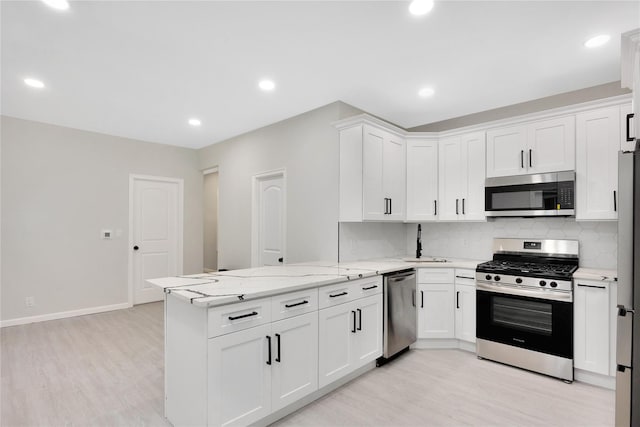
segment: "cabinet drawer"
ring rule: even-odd
[[[380,275],[368,278],[360,279],[350,282],[352,287],[354,288],[354,292],[355,298],[363,298],[368,296],[377,294],[382,293],[383,285],[383,279]]]
[[[311,289],[289,293],[272,297],[271,302],[271,307],[272,321],[275,321],[303,314],[319,310],[318,309],[318,288],[313,288]]]
[[[419,268],[418,271],[418,283],[454,283],[454,269],[450,268]]]
[[[354,300],[358,297],[358,292],[362,292],[359,287],[352,286],[357,282],[346,281],[340,283],[319,288],[319,308],[321,309],[337,305]]]
[[[475,270],[467,269],[455,269],[455,284],[475,286]]]
[[[265,298],[252,301],[248,301],[217,307],[210,308],[208,314],[208,337],[210,338],[264,324],[271,322],[271,298]]]

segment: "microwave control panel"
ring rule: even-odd
[[[563,181],[558,183],[557,209],[574,209],[574,189],[575,181]]]

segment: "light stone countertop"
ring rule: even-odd
[[[399,257],[338,263],[327,261],[318,261],[278,266],[243,269],[230,271],[161,278],[146,280],[151,284],[162,288],[167,292],[201,307],[216,306],[265,297],[362,278],[413,268],[459,268],[474,269],[482,261],[462,259],[446,259],[446,262],[428,262],[424,261],[435,257],[426,256],[421,258],[423,261],[416,262],[415,258]],[[438,256],[438,260],[444,259]]]
[[[610,269],[596,269],[586,268],[580,267],[573,275],[574,279],[592,280],[611,281],[617,281],[617,271]]]

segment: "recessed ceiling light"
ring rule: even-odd
[[[201,121],[199,119],[195,118],[192,118],[188,120],[188,123],[192,126],[197,127],[201,125]]]
[[[424,15],[431,11],[434,6],[434,0],[415,0],[410,3],[409,8],[410,13],[417,16]]]
[[[260,89],[264,90],[265,91],[269,91],[274,90],[275,86],[275,84],[273,81],[265,79],[265,80],[260,81],[259,84]]]
[[[59,10],[66,10],[69,8],[69,4],[67,0],[42,0],[44,3],[52,8]]]
[[[425,87],[425,88],[420,89],[418,93],[420,97],[429,97],[433,95],[434,95],[434,89],[433,89],[429,87]]]
[[[605,34],[601,35],[599,35],[591,38],[587,40],[584,44],[586,47],[591,48],[597,47],[601,46],[605,44],[610,40],[610,36]]]
[[[44,83],[41,81],[37,79],[31,78],[25,78],[24,81],[25,84],[31,87],[40,89],[45,87]]]

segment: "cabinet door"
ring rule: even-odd
[[[455,338],[454,328],[455,322],[453,307],[455,303],[455,298],[454,285],[451,283],[447,284],[418,284],[419,295],[418,322],[418,338]]]
[[[495,129],[487,131],[486,160],[486,177],[492,177],[527,174],[525,155],[527,132],[525,126],[514,126],[512,127]]]
[[[464,220],[477,221],[486,221],[485,208],[485,189],[486,167],[485,156],[486,152],[485,137],[484,131],[471,134],[465,135],[461,137],[462,161],[462,168],[467,172],[460,175],[466,180],[463,183],[464,189],[461,210],[462,216]]]
[[[272,411],[276,411],[309,394],[318,389],[318,315],[316,311],[307,314],[294,317],[276,322],[272,324],[273,355],[272,370]]]
[[[356,312],[351,302],[319,310],[319,387],[321,388],[342,377],[353,370],[353,336],[356,332],[355,316]]]
[[[406,170],[405,169],[405,141],[401,138],[390,134],[384,139],[383,152],[383,188],[384,198],[389,198],[389,213],[383,218],[390,221],[403,221],[405,217]]]
[[[417,221],[424,222],[437,220],[438,178],[438,143],[434,140],[408,140],[406,148],[407,186],[407,197],[406,204],[407,208],[406,217],[407,221]]]
[[[547,120],[533,123],[528,126],[527,149],[525,156],[527,160],[528,173],[542,173],[571,170],[575,170],[575,120],[573,115],[556,119]]]
[[[382,326],[382,294],[379,294],[354,301],[354,305],[356,312],[357,321],[356,332],[352,337],[354,339],[353,368],[356,369],[370,362],[375,360],[382,355],[382,339],[383,335]]]
[[[268,354],[269,350],[267,337],[271,331],[271,323],[238,332],[232,333],[209,339],[208,343],[209,385],[208,419],[210,425],[248,425],[270,414],[271,410],[271,366],[267,364],[269,360]]]
[[[576,116],[576,137],[577,149],[576,156],[577,160],[576,167],[576,220],[598,220],[617,219],[618,154],[620,147],[620,109],[616,106],[582,113]]]
[[[635,151],[635,140],[627,141],[627,132],[629,133],[629,137],[632,138],[636,137],[640,138],[636,131],[635,122],[634,118],[629,119],[627,124],[627,115],[632,113],[632,104],[625,104],[620,107],[620,116],[621,122],[620,129],[621,139],[620,137],[621,144],[620,146],[623,151]],[[629,130],[627,130],[627,125],[629,125]],[[634,117],[638,116],[640,114],[636,114]]]
[[[384,157],[384,151],[386,132],[370,126],[366,125],[363,128],[363,156],[362,160],[363,186],[363,219],[368,220],[385,220],[387,207],[385,201],[383,177]]]
[[[462,184],[466,175],[466,170],[461,167],[462,163],[461,144],[459,137],[442,139],[439,143],[439,189],[438,193],[439,197],[439,219],[446,221],[455,221],[460,219],[461,207],[461,203],[463,188]]]
[[[456,295],[455,326],[455,335],[457,339],[475,343],[476,341],[476,293],[475,286],[455,284]]]
[[[610,339],[609,335],[610,331],[609,321],[611,317],[609,312],[610,308],[609,284],[605,282],[577,280],[574,294],[574,367],[609,376],[610,364]]]

